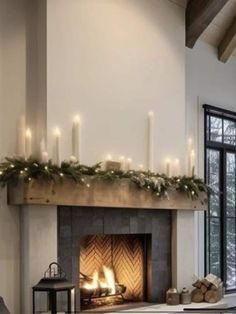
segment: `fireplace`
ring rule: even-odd
[[[80,296],[82,308],[93,308],[99,305],[106,304],[117,304],[129,302],[140,302],[146,300],[147,266],[147,249],[151,239],[151,235],[147,234],[124,234],[120,235],[89,235],[81,238],[80,251]]]
[[[89,309],[98,310],[105,305],[110,307],[122,304],[132,307],[145,302],[152,302],[161,303],[165,301],[165,293],[171,284],[171,213],[166,210],[100,208],[96,207],[91,208],[83,207],[58,207],[58,259],[68,278],[77,286],[77,310],[85,310]]]

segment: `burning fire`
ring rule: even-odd
[[[83,287],[86,289],[91,290],[99,288],[107,288],[110,290],[110,294],[114,294],[116,293],[115,280],[114,272],[109,268],[105,266],[103,266],[104,279],[100,279],[99,276],[98,271],[96,271],[93,273],[92,280],[90,283],[86,282]]]

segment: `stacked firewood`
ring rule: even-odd
[[[192,292],[192,302],[200,303],[201,302],[215,303],[219,301],[223,296],[223,284],[220,278],[212,274],[208,274],[205,278],[196,280],[193,284],[194,289],[195,288]]]

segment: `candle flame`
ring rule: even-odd
[[[80,117],[81,116],[77,115],[73,118],[75,119],[73,120],[75,124],[79,124],[80,122]]]
[[[28,127],[25,134],[27,138],[31,138],[32,136],[32,135],[31,131]]]
[[[112,159],[112,155],[111,154],[107,154],[106,159],[107,161],[111,161]]]
[[[191,137],[189,137],[188,140],[188,145],[191,147],[193,143],[193,141]]]
[[[149,117],[153,117],[154,116],[154,112],[153,111],[149,111],[148,114]]]
[[[61,133],[59,128],[57,126],[54,131],[54,133],[56,137],[60,137]]]
[[[191,156],[194,157],[195,156],[195,152],[192,148],[191,152]]]

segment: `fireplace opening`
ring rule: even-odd
[[[80,262],[79,260],[80,280],[79,284],[80,292],[81,310],[92,309],[106,305],[114,305],[135,302],[142,302],[147,300],[147,275],[148,247],[151,241],[151,235],[147,234],[123,234],[121,235],[91,235],[83,236],[80,241]]]
[[[166,210],[108,208],[58,207],[58,262],[66,273],[68,278],[76,287],[75,292],[76,308],[78,312],[87,310],[91,312],[102,311],[125,310],[144,306],[151,303],[165,303],[166,292],[171,285],[171,212]],[[115,294],[112,293],[112,287],[104,271],[104,267],[112,272],[115,283]],[[92,289],[84,290],[88,283]],[[104,303],[105,308],[101,307]],[[95,287],[91,287],[95,283]]]

